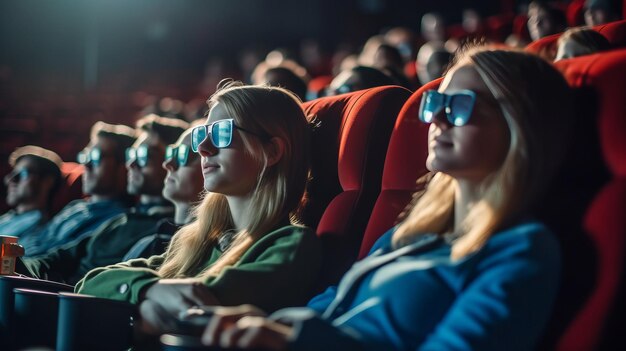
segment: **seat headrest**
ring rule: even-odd
[[[597,99],[597,122],[602,152],[609,168],[614,175],[622,177],[626,176],[626,49],[613,51],[558,61],[554,64],[564,75],[571,86],[575,88],[590,87],[595,90]]]

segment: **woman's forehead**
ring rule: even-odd
[[[455,68],[447,74],[439,88],[439,92],[454,93],[455,91],[466,90],[471,90],[477,93],[491,93],[478,72],[472,64],[465,64]]]
[[[223,103],[219,102],[215,102],[209,111],[207,118],[206,124],[207,124],[220,120],[230,118],[228,115],[228,112],[225,107]]]

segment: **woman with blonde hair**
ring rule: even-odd
[[[565,155],[571,135],[571,92],[562,76],[544,60],[526,53],[486,48],[475,48],[461,55],[445,77],[438,91],[432,90],[424,92],[418,118],[430,124],[427,166],[432,174],[425,191],[418,196],[405,218],[377,241],[367,258],[355,264],[338,285],[311,300],[307,308],[283,309],[267,317],[258,309],[247,306],[217,309],[203,336],[203,344],[227,347],[259,347],[277,350],[532,350],[547,322],[559,283],[560,267],[560,249],[556,237],[534,217],[536,209]]]
[[[298,212],[303,202],[309,167],[309,125],[297,97],[285,89],[266,86],[246,86],[231,82],[223,85],[209,100],[209,110],[206,124],[193,128],[191,135],[191,148],[200,155],[206,193],[194,213],[196,220],[180,229],[163,255],[134,260],[90,271],[76,286],[76,292],[141,304],[142,315],[158,329],[167,330],[168,319],[194,305],[237,305],[243,303],[257,304],[269,310],[301,304],[309,297],[321,264],[321,247],[314,232],[298,224]]]

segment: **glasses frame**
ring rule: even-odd
[[[272,137],[268,136],[264,136],[252,131],[243,128],[238,126],[234,123],[234,119],[230,118],[231,119],[224,119],[216,121],[212,123],[198,126],[192,129],[191,136],[191,148],[194,152],[198,152],[200,145],[208,138],[211,142],[214,147],[219,149],[226,148],[230,146],[232,142],[234,129],[238,129],[242,131],[256,136],[264,140],[268,140]],[[213,137],[214,128],[219,124],[217,123],[228,123],[230,127],[230,132],[228,137],[228,141],[224,144],[217,145]],[[202,131],[205,133],[204,138],[200,139],[198,134]]]
[[[431,123],[436,115],[443,109],[446,115],[447,120],[451,125],[459,127],[466,125],[470,119],[473,112],[476,101],[476,92],[469,90],[461,90],[452,94],[441,93],[436,90],[428,90],[423,93],[419,109],[418,116],[420,120],[425,123]],[[455,117],[455,111],[458,107],[454,108],[454,99],[460,96],[469,97],[471,100],[470,107],[462,114],[458,113]],[[435,104],[434,102],[430,102],[427,100],[436,97],[442,97],[443,101],[434,109],[426,111],[428,104]],[[430,112],[430,116],[426,117],[426,112]]]
[[[181,144],[177,146],[171,145],[167,146],[165,154],[165,162],[174,161],[177,167],[183,167],[187,166],[190,161],[190,154],[192,150],[190,146],[185,144]]]
[[[125,150],[125,160],[126,164],[136,163],[139,168],[142,168],[147,166],[149,159],[149,153],[150,153],[148,145],[143,144],[136,147],[130,147]]]
[[[27,180],[30,176],[34,174],[38,174],[39,173],[34,171],[26,168],[22,168],[18,170],[14,169],[4,177],[4,180],[5,184],[10,184],[8,183],[14,182],[19,183],[19,182]]]

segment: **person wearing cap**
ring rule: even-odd
[[[174,215],[174,209],[171,203],[163,197],[162,193],[167,169],[163,167],[167,146],[174,143],[189,125],[186,121],[153,115],[149,115],[137,121],[137,129],[141,131],[138,139],[126,152],[126,166],[128,170],[127,189],[129,193],[139,197],[139,203],[127,211],[108,220],[90,234],[46,253],[45,255],[23,259],[28,271],[23,273],[34,277],[74,284],[92,269],[120,262],[128,251],[138,240],[155,233],[158,222]]]
[[[13,208],[0,217],[0,234],[20,237],[38,235],[44,224],[50,219],[53,196],[61,185],[61,166],[63,162],[59,156],[52,151],[37,146],[27,145],[16,149],[9,157],[9,163],[13,170],[3,178],[4,183],[7,188],[6,203]]]
[[[27,240],[20,240],[20,244],[25,248],[26,256],[33,256],[42,255],[49,251],[89,235],[98,227],[108,220],[126,211],[131,203],[126,190],[126,169],[124,159],[125,150],[135,142],[135,129],[122,125],[113,125],[98,121],[92,128],[90,142],[83,151],[79,153],[78,162],[84,165],[84,172],[82,176],[83,193],[90,198],[72,201],[53,217],[38,236],[29,236]]]

